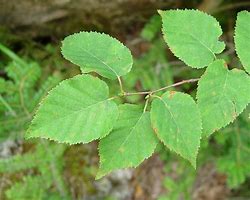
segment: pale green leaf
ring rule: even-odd
[[[192,97],[186,94],[179,92],[167,92],[162,95],[163,96],[155,98],[152,103],[151,116],[152,126],[158,137],[169,149],[174,151],[179,154],[184,158],[190,161],[193,166],[196,167],[196,159],[198,151],[200,145],[201,131],[201,119],[199,111],[197,106],[195,102]]]
[[[69,36],[64,39],[62,43],[62,53],[64,57],[73,63],[79,66],[84,73],[94,71],[103,76],[110,79],[114,79],[120,76],[127,74],[131,70],[133,61],[130,50],[117,40],[108,35],[95,32],[81,32]]]
[[[159,11],[162,18],[163,26],[163,30],[164,38],[174,55],[181,59],[183,61],[189,66],[196,68],[202,68],[209,65],[215,58],[215,55],[222,52],[224,50],[225,46],[224,42],[217,41],[221,35],[222,31],[220,26],[216,19],[209,15],[203,12],[196,10],[169,10],[167,11]]]
[[[34,137],[48,138],[60,142],[64,142],[72,144],[77,143],[86,143],[105,136],[112,130],[114,121],[118,118],[118,110],[116,104],[110,100],[108,98],[109,93],[107,85],[99,79],[88,75],[79,75],[70,79],[63,81],[56,87],[50,91],[48,96],[43,100],[27,132],[27,138]]]
[[[234,120],[244,109],[250,101],[250,78],[244,71],[236,69],[228,70],[226,64],[223,60],[217,60],[210,64],[205,73],[201,78],[198,84],[197,98],[198,102],[198,106],[200,110],[202,116],[203,132],[203,136],[208,136],[219,129],[225,126]]]
[[[99,146],[100,164],[100,168],[96,178],[100,178],[115,169],[125,168],[130,167],[135,167],[139,165],[143,160],[151,156],[155,149],[157,144],[157,139],[151,127],[150,116],[149,112],[142,112],[142,108],[140,106],[128,104],[123,105],[119,106],[119,116],[117,121],[112,132],[106,137],[101,140]]]
[[[250,12],[246,11],[242,11],[238,13],[237,18],[235,30],[235,38],[234,36],[235,41],[236,51],[239,58],[247,72],[250,73]]]

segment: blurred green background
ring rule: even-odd
[[[147,160],[137,169],[118,170],[95,182],[95,176],[98,166],[97,143],[70,146],[59,144],[45,140],[24,140],[24,134],[41,99],[60,81],[80,73],[78,68],[62,58],[60,52],[61,40],[68,35],[83,30],[94,30],[107,33],[117,38],[130,48],[134,57],[134,63],[132,72],[125,76],[123,80],[126,91],[140,91],[156,89],[182,80],[199,77],[204,71],[191,69],[174,57],[163,40],[161,32],[161,19],[157,13],[157,9],[195,8],[205,11],[217,18],[221,25],[224,33],[222,37],[227,46],[221,57],[227,61],[229,67],[241,67],[234,50],[233,34],[237,12],[243,10],[250,10],[250,1],[221,0],[100,0],[0,0],[0,200],[135,200],[245,200],[250,199],[250,133],[249,106],[232,124],[216,133],[210,138],[202,140],[198,161],[197,171],[193,169],[189,163],[159,144],[153,157]],[[186,84],[175,89],[194,95],[196,91],[196,84]],[[125,97],[124,101],[132,103],[143,103],[144,96]],[[115,81],[108,81],[112,94],[120,89]]]

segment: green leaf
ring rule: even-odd
[[[201,131],[201,119],[199,111],[197,106],[195,102],[192,97],[186,94],[179,92],[167,92],[162,95],[163,96],[155,98],[152,103],[151,116],[152,126],[158,137],[169,149],[174,151],[179,154],[184,158],[190,161],[193,166],[196,167],[196,159],[198,151],[200,145]]]
[[[163,30],[164,38],[174,55],[181,59],[183,61],[189,66],[196,68],[202,68],[209,65],[215,58],[215,54],[221,53],[224,50],[225,46],[224,42],[217,41],[221,35],[222,31],[220,26],[216,19],[209,15],[200,11],[196,10],[169,10],[167,11],[159,11],[162,18],[163,26]]]
[[[99,146],[100,164],[100,168],[96,178],[100,178],[115,169],[130,167],[135,167],[139,165],[143,160],[151,156],[155,149],[157,144],[157,139],[151,127],[150,118],[149,112],[143,112],[140,106],[128,104],[123,105],[119,106],[119,115],[118,120],[115,125],[113,131],[106,137],[101,140]]]
[[[198,84],[197,98],[198,102],[198,106],[201,112],[202,117],[203,131],[203,136],[208,136],[219,129],[225,126],[234,120],[245,108],[250,101],[250,79],[248,75],[243,71],[238,69],[228,70],[226,64],[223,60],[217,60],[210,64],[205,73],[201,78]]]
[[[249,74],[250,72],[250,29],[250,12],[246,11],[242,11],[238,13],[237,18],[235,30],[235,38],[234,36],[235,41],[235,45],[237,54],[244,67]]]
[[[69,36],[64,39],[62,43],[62,53],[65,58],[75,64],[80,66],[81,69],[84,73],[94,71],[103,76],[110,79],[115,79],[120,76],[127,74],[131,70],[133,61],[132,60],[131,52],[121,43],[117,40],[113,38],[108,35],[95,32],[81,32]]]
[[[63,81],[56,87],[50,91],[48,96],[44,99],[37,112],[27,132],[27,138],[35,137],[48,138],[60,142],[64,142],[72,144],[79,143],[86,143],[105,136],[112,130],[114,121],[118,118],[118,110],[115,103],[108,99],[108,87],[104,82],[97,78],[87,75],[79,75],[70,79]]]

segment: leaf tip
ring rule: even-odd
[[[163,12],[163,10],[158,9],[157,11],[160,16]]]
[[[195,170],[197,169],[196,158],[193,158],[189,160],[192,166]]]
[[[95,180],[99,180],[109,173],[110,172],[106,172],[104,171],[100,168],[99,168],[95,177]]]

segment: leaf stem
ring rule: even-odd
[[[117,78],[119,83],[121,94],[123,95],[125,92],[123,88],[122,81],[120,77],[118,75]]]
[[[143,113],[145,113],[149,102],[149,98],[151,96],[147,96],[149,97],[147,98],[145,104],[143,111]]]

